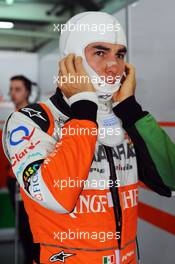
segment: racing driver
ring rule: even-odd
[[[127,49],[125,34],[119,22],[111,15],[101,12],[85,12],[75,16],[68,21],[61,33],[59,46],[60,52],[58,87],[55,94],[45,102],[29,105],[11,114],[5,125],[3,141],[5,151],[21,188],[21,192],[30,223],[31,228],[34,239],[35,263],[100,264],[135,264],[137,260],[136,241],[138,210],[138,180],[142,181],[150,188],[161,195],[171,197],[173,188],[168,183],[165,177],[161,177],[146,147],[135,132],[134,128],[130,128],[130,121],[134,119],[132,108],[135,99],[133,93],[135,86],[135,75],[133,66],[126,63],[124,59]],[[127,129],[131,133],[135,148],[127,133]],[[142,143],[142,152],[137,150],[137,144]],[[116,96],[120,92],[119,100],[115,100]],[[134,89],[127,89],[130,85]],[[80,82],[78,77],[83,77]]]

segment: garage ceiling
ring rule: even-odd
[[[10,22],[14,23],[14,27],[10,29],[0,29],[0,50],[14,50],[33,51],[37,51],[44,46],[50,42],[58,38],[58,31],[54,33],[54,24],[62,24],[66,22],[68,18],[69,18],[75,14],[84,11],[94,11],[101,10],[105,11],[109,13],[113,13],[136,1],[132,0],[66,0],[0,0],[0,22]]]

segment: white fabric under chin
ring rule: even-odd
[[[116,146],[121,144],[124,139],[124,129],[123,131],[121,120],[116,116],[112,110],[112,104],[111,100],[107,102],[101,101],[99,100],[97,115],[98,131],[98,142],[101,144],[112,147]]]

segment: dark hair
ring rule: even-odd
[[[31,93],[32,85],[36,85],[37,84],[31,81],[31,80],[26,77],[22,75],[18,75],[11,77],[10,81],[11,79],[11,81],[15,80],[19,80],[23,82],[25,87],[29,94],[30,96]]]

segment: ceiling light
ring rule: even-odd
[[[0,28],[3,29],[12,29],[14,27],[14,23],[10,22],[0,21]]]
[[[6,4],[10,5],[14,3],[14,0],[6,0]]]
[[[138,5],[138,1],[135,2],[130,6],[135,7]]]

